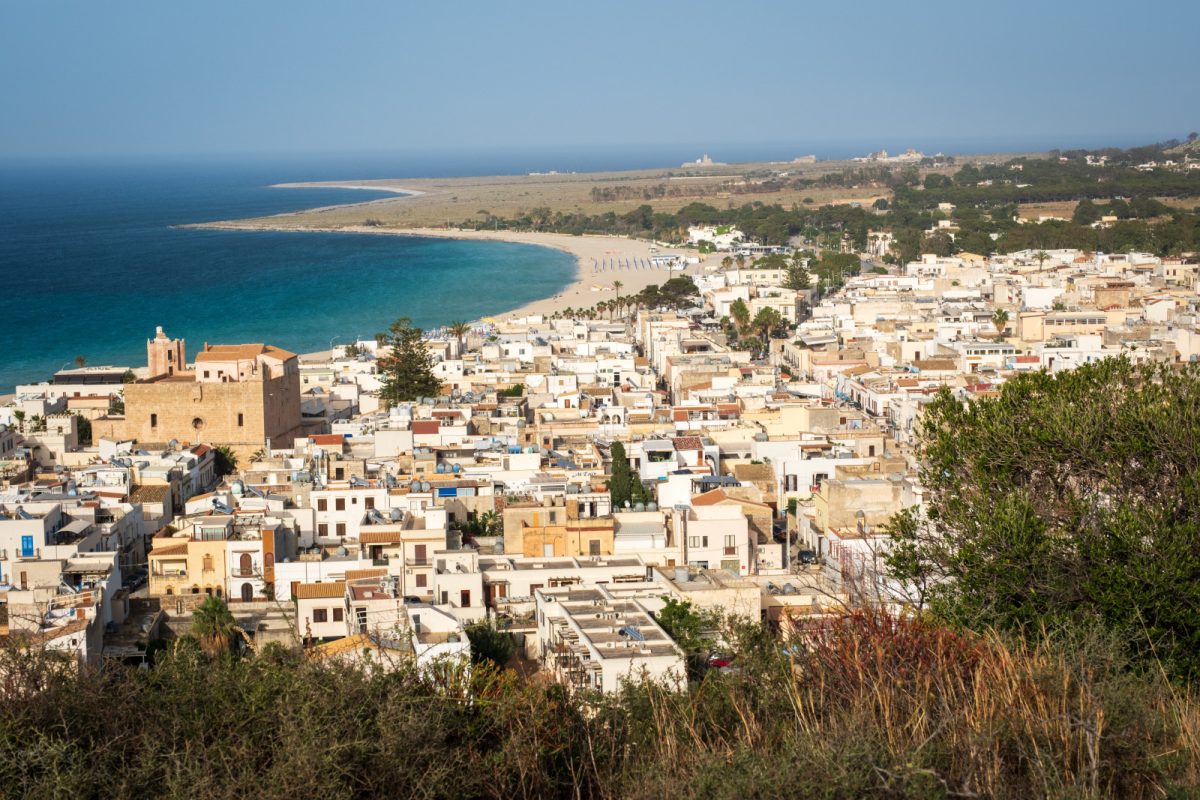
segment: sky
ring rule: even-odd
[[[658,146],[674,143],[783,143],[798,150],[834,141],[950,148],[955,144],[1006,142],[1068,147],[1143,143],[1200,129],[1200,83],[1193,72],[1200,2],[1058,2],[1054,0],[855,2],[657,0],[470,2],[255,0],[141,0],[0,0],[0,158],[101,157],[502,148]]]

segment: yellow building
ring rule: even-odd
[[[260,512],[228,514],[204,514],[186,518],[182,532],[170,534],[168,529],[154,537],[149,555],[149,594],[154,597],[189,595],[208,595],[247,602],[265,599],[273,594],[275,559],[294,556],[292,534],[280,520]]]
[[[556,523],[542,522],[541,515],[535,515],[535,521],[520,523],[514,541],[510,542],[507,532],[505,539],[505,554],[544,557],[555,557],[572,556],[583,557],[613,554],[614,524],[612,517],[587,518],[581,519],[576,515]]]

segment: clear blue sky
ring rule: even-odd
[[[419,148],[658,145],[675,142],[983,141],[1016,140],[1128,144],[1200,129],[1200,85],[1195,72],[1200,2],[1054,2],[893,2],[657,2],[485,2],[206,0],[0,0],[0,157],[159,154],[350,152]]]

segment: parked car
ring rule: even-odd
[[[817,557],[815,552],[811,550],[802,550],[797,553],[798,561],[802,564],[808,565],[817,563]]]

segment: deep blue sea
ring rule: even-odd
[[[558,292],[573,277],[574,259],[561,251],[528,245],[353,234],[237,232],[179,229],[173,225],[276,213],[395,195],[357,190],[267,188],[280,181],[345,178],[346,172],[285,164],[270,168],[245,164],[19,164],[0,168],[0,394],[19,383],[43,379],[82,355],[89,364],[145,365],[145,342],[161,324],[170,336],[187,338],[190,357],[204,343],[268,342],[299,352],[328,349],[332,337],[344,344],[356,336],[370,337],[404,314],[425,328],[500,312]]]

